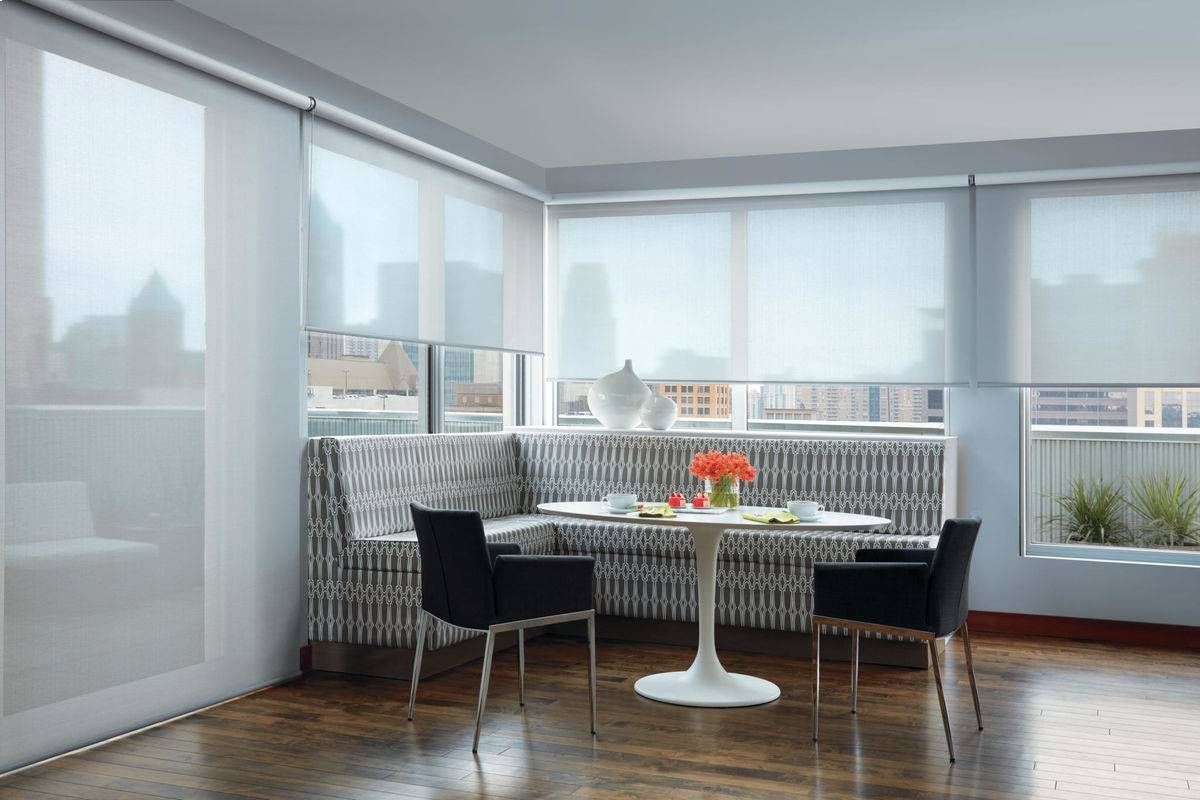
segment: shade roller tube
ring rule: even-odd
[[[593,379],[631,358],[641,377],[658,380],[952,384],[970,381],[974,342],[974,277],[972,272],[970,194],[965,188],[834,194],[670,203],[551,207],[551,284],[555,346],[549,360],[555,378]]]
[[[542,353],[541,317],[543,212],[541,203],[324,120],[312,118],[310,144],[307,307],[306,325],[313,330],[394,340],[418,341],[462,347]]]
[[[979,268],[978,375],[980,383],[1007,385],[1157,385],[1194,384],[1200,371],[1200,315],[1195,314],[1200,291],[1200,176],[1187,175],[981,187],[977,191],[977,256]]]

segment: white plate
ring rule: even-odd
[[[615,514],[625,514],[638,513],[641,509],[634,507],[618,508],[612,507],[606,504],[602,504],[602,508],[605,512]]]
[[[733,509],[718,507],[697,508],[690,506],[671,509],[677,513],[714,514],[723,514],[731,511],[735,511],[738,509]]]

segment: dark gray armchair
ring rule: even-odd
[[[856,713],[859,639],[860,632],[867,631],[923,640],[928,642],[951,764],[955,758],[936,649],[936,640],[961,632],[979,730],[983,729],[978,693],[974,676],[967,618],[968,605],[967,584],[971,560],[981,523],[979,519],[951,519],[944,522],[936,550],[863,549],[856,554],[856,563],[823,563],[814,565],[814,613],[812,622],[813,698],[813,740],[817,740],[820,691],[820,632],[823,625],[851,631],[851,713]]]
[[[496,634],[516,630],[518,638],[519,703],[524,707],[524,632],[525,628],[586,619],[589,645],[589,684],[592,734],[596,728],[595,616],[593,596],[594,560],[591,556],[522,556],[516,544],[487,544],[480,514],[472,511],[434,510],[413,502],[411,508],[420,556],[422,579],[422,607],[419,617],[407,719],[412,720],[428,623],[430,616],[450,625],[487,634],[472,751],[477,751],[490,676]]]

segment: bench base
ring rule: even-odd
[[[316,670],[409,680],[414,653],[412,649],[318,641],[312,643],[312,669]],[[696,623],[606,616],[596,616],[598,639],[676,645],[695,648],[697,641]],[[805,633],[752,629],[717,625],[715,632],[718,653],[724,650],[789,656],[807,663],[811,656],[811,637]],[[924,642],[874,639],[863,637],[860,646],[860,661],[879,665],[926,669],[930,666],[927,648]],[[482,657],[485,638],[481,636],[423,653],[422,677],[437,674]],[[822,638],[823,660],[849,661],[849,637],[827,633]],[[528,629],[526,639],[547,633],[586,638],[585,627],[579,623],[566,623],[545,629]],[[515,633],[497,635],[496,650],[505,650],[516,646]],[[944,645],[938,641],[939,655]]]

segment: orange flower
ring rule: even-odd
[[[756,476],[756,470],[749,462],[745,455],[740,452],[723,452],[715,450],[695,454],[689,468],[690,473],[696,477],[714,482],[725,476],[731,476],[743,481],[752,481]]]

